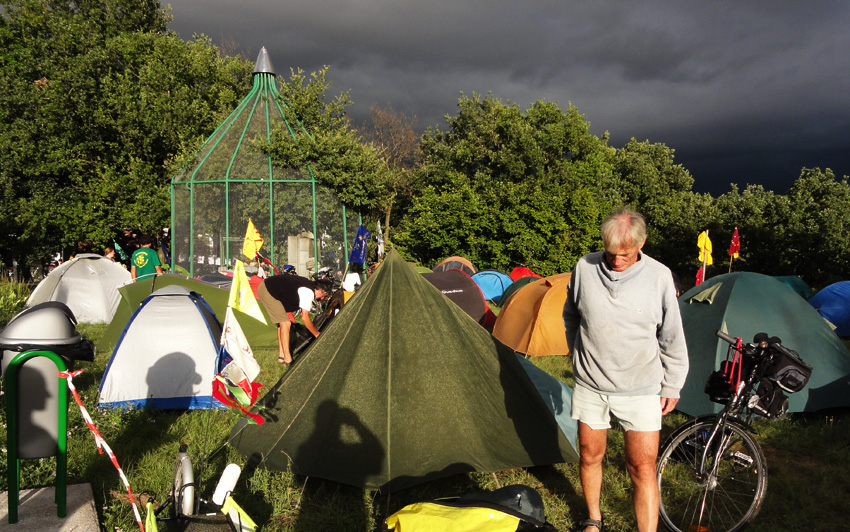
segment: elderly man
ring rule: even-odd
[[[604,220],[600,228],[605,251],[587,254],[579,260],[573,272],[563,313],[568,344],[572,352],[575,381],[571,416],[579,421],[580,475],[589,518],[578,525],[581,531],[602,532],[604,528],[600,505],[603,474],[602,462],[605,455],[611,415],[615,416],[624,430],[626,464],[633,484],[633,501],[639,532],[656,531],[658,518],[659,498],[655,472],[662,416],[674,410],[688,370],[687,349],[672,275],[669,269],[641,252],[646,239],[646,226],[642,215],[630,210],[620,208]]]

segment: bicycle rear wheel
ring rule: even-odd
[[[742,530],[755,518],[763,501],[767,486],[767,472],[764,455],[757,443],[745,429],[735,424],[728,423],[714,438],[707,453],[705,474],[700,474],[700,462],[715,420],[711,417],[684,425],[675,431],[666,442],[661,452],[657,472],[660,495],[660,517],[667,527],[674,532],[730,532]]]

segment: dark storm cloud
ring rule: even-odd
[[[630,138],[664,143],[676,150],[676,159],[695,176],[695,191],[725,192],[729,183],[758,183],[782,194],[804,167],[831,167],[838,175],[850,174],[850,85],[848,81],[850,4],[835,2],[667,2],[458,1],[434,0],[423,2],[326,0],[282,3],[265,0],[177,0],[172,3],[175,20],[170,26],[184,38],[202,32],[218,43],[232,38],[249,59],[255,59],[261,45],[267,48],[278,73],[287,77],[290,67],[310,72],[329,64],[334,93],[352,89],[352,116],[360,123],[368,118],[368,106],[375,103],[418,116],[421,127],[444,124],[444,114],[454,115],[459,94],[488,93],[524,107],[542,98],[565,107],[572,102],[587,119],[596,135],[609,130],[612,145],[621,146]]]

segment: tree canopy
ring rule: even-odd
[[[597,237],[594,228],[611,205],[603,184],[611,175],[611,151],[605,141],[588,133],[589,125],[574,107],[564,112],[553,103],[536,102],[524,113],[518,105],[491,96],[472,95],[460,97],[458,116],[449,118],[447,130],[431,129],[423,135],[421,145],[423,164],[416,178],[419,195],[413,199],[409,211],[398,224],[395,243],[412,258],[424,263],[432,263],[448,255],[460,254],[477,264],[500,269],[525,265],[545,275],[570,268],[577,258],[591,249]]]
[[[0,179],[4,186],[0,247],[13,256],[25,251],[39,253],[80,242],[104,243],[120,229],[133,228],[152,233],[168,223],[170,201],[167,187],[175,155],[210,132],[219,118],[237,103],[250,74],[251,64],[235,58],[222,58],[206,37],[186,43],[165,29],[168,17],[156,1],[107,0],[65,3],[36,0],[4,1],[0,27],[0,163]]]
[[[309,75],[296,68],[280,84],[281,99],[295,123],[294,136],[279,130],[263,148],[281,165],[302,168],[306,164],[350,208],[360,212],[370,225],[379,220],[394,230],[393,243],[409,259],[429,266],[450,255],[464,255],[479,267],[507,270],[522,264],[543,275],[569,271],[582,254],[602,248],[598,232],[600,221],[617,206],[628,205],[647,216],[649,235],[644,251],[671,267],[689,285],[698,267],[696,237],[708,229],[715,244],[715,263],[707,275],[725,273],[729,267],[726,247],[736,226],[742,249],[732,268],[774,275],[798,275],[815,288],[846,278],[850,265],[850,184],[828,169],[804,168],[789,190],[779,193],[749,184],[740,190],[735,184],[719,198],[693,192],[690,172],[675,161],[673,147],[633,138],[621,148],[610,147],[608,134],[592,135],[587,121],[571,103],[565,109],[541,99],[525,108],[491,94],[460,95],[456,114],[420,136],[415,133],[415,117],[391,108],[372,107],[372,123],[355,129],[346,111],[353,101],[349,90],[331,98],[327,67]],[[47,0],[0,0],[0,248],[5,262],[13,257],[38,256],[62,246],[85,242],[102,245],[119,230],[130,228],[152,233],[170,222],[168,183],[180,161],[188,158],[248,91],[252,67],[249,61],[224,55],[204,35],[185,42],[165,28],[170,16],[155,0],[82,0],[64,3]]]

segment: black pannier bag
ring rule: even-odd
[[[777,343],[772,343],[770,346],[772,353],[772,359],[765,369],[764,377],[766,377],[777,384],[782,389],[790,393],[798,392],[804,388],[811,376],[812,371],[812,367],[805,363],[796,352]]]
[[[739,384],[749,371],[750,361],[744,357],[742,353],[733,347],[730,347],[727,352],[727,358],[720,365],[719,369],[711,373],[705,384],[704,391],[709,397],[712,402],[723,404],[727,404],[737,390]]]
[[[779,418],[783,416],[787,413],[789,405],[789,400],[782,390],[774,381],[769,378],[762,378],[759,383],[757,393],[751,398],[748,406],[751,411],[766,418],[773,419]]]
[[[704,391],[709,397],[712,402],[722,404],[726,404],[732,396],[734,392],[733,386],[730,382],[731,362],[723,361],[720,369],[712,372],[706,382]]]

